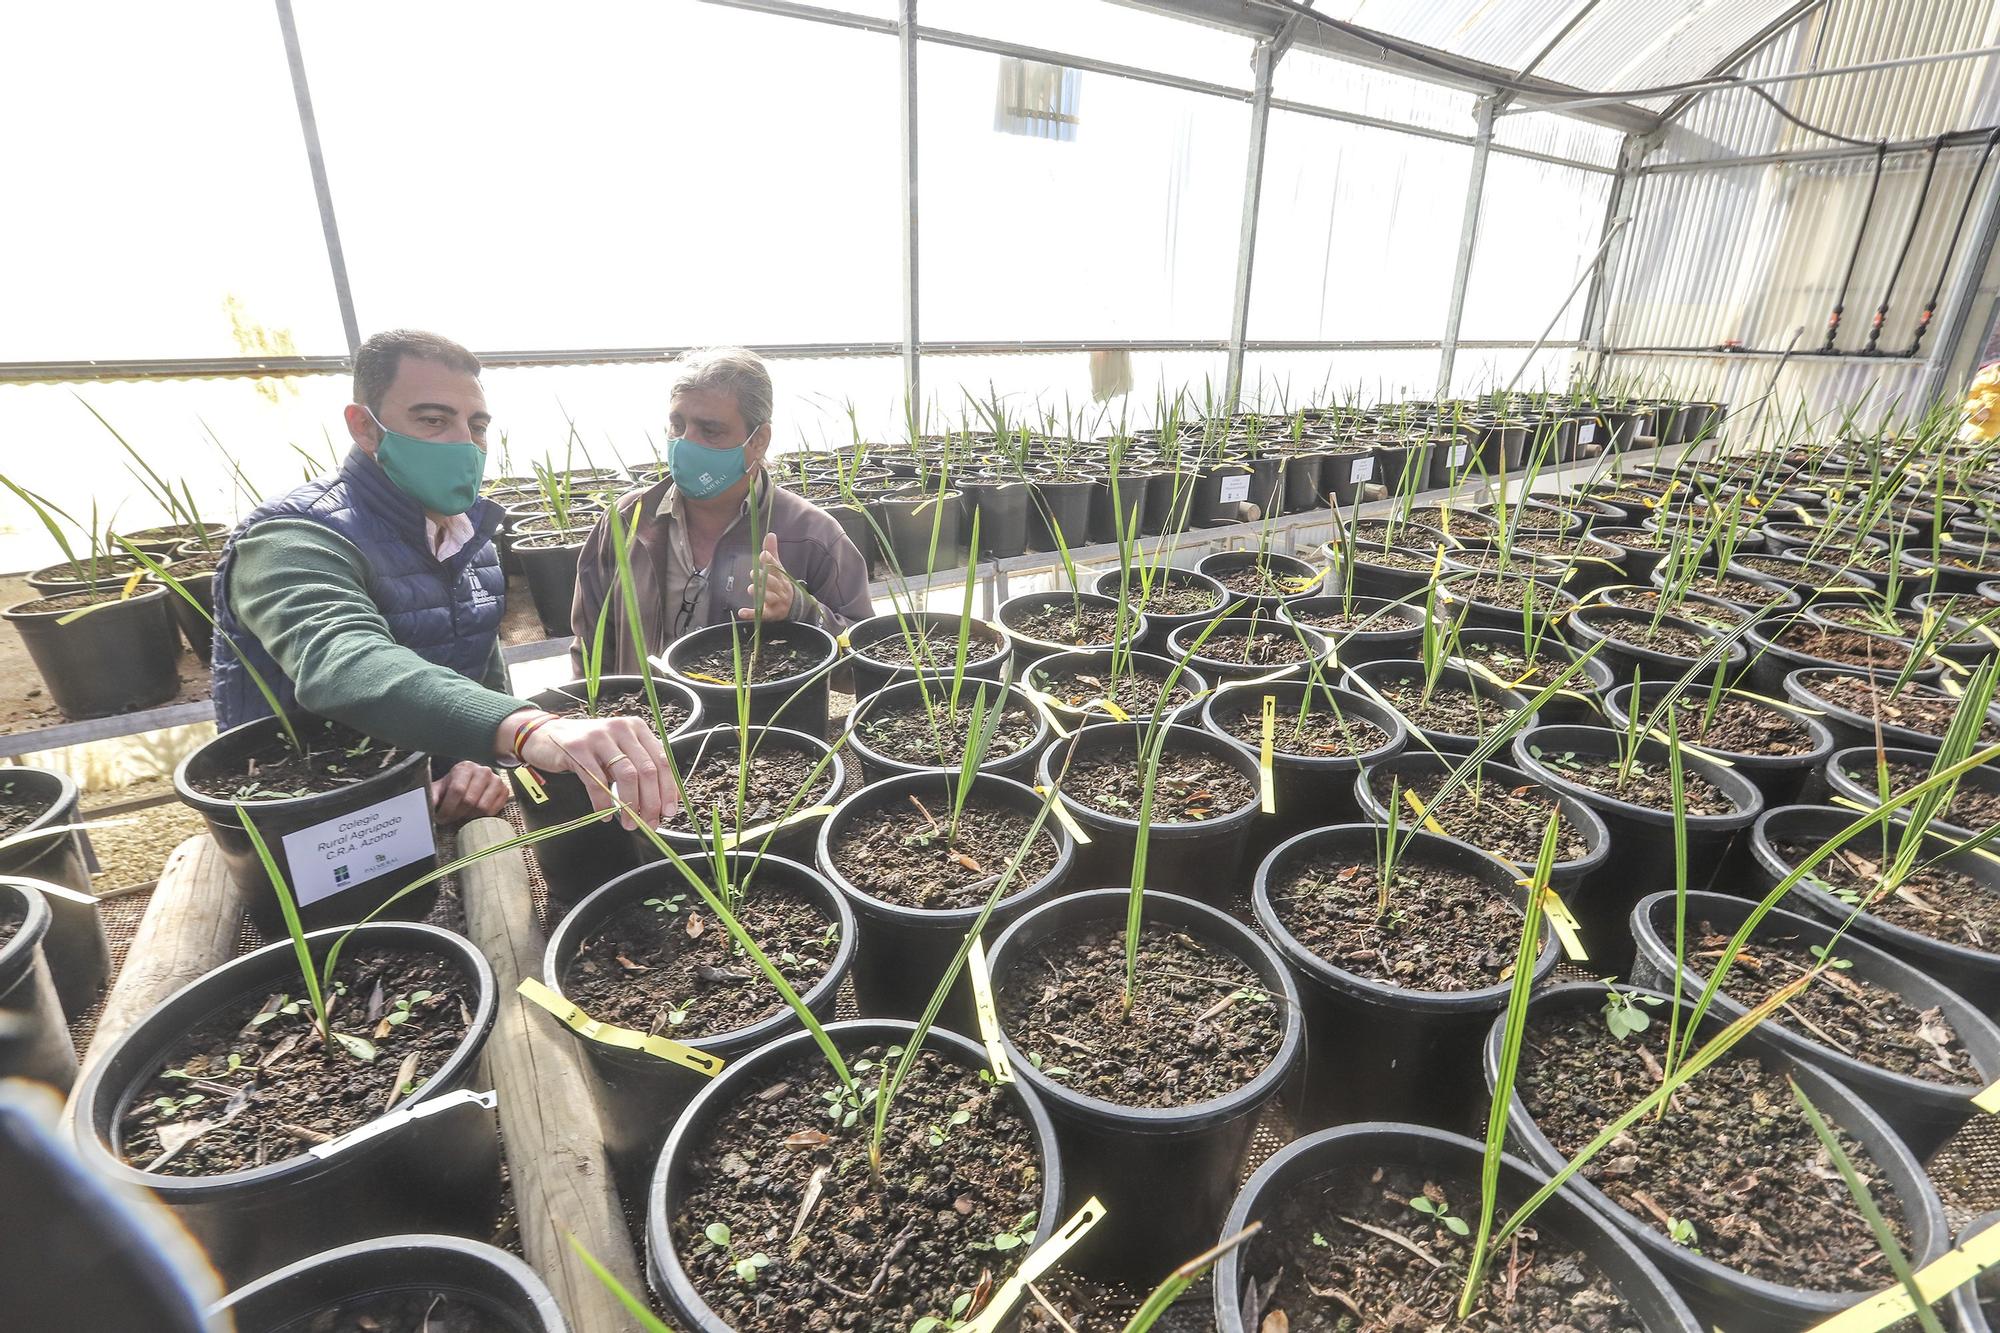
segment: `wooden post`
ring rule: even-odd
[[[159,1001],[235,957],[247,896],[228,874],[222,855],[206,833],[182,842],[169,857],[112,987],[103,1004],[83,1066],[87,1069]]]
[[[644,1300],[645,1291],[604,1150],[588,1076],[574,1039],[548,1014],[515,993],[523,977],[539,977],[545,943],[537,926],[523,857],[515,852],[495,855],[461,872],[461,891],[469,936],[493,964],[499,991],[499,1016],[484,1053],[487,1072],[499,1096],[499,1111],[521,1241],[528,1262],[549,1285],[575,1333],[629,1333],[638,1326],[582,1262],[568,1241],[572,1235],[631,1292]],[[471,855],[515,835],[505,821],[490,818],[468,822],[460,832],[460,855]]]

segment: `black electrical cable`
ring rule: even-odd
[[[1930,148],[1925,172],[1915,202],[1909,226],[1873,320],[1863,355],[1879,355],[1877,348],[1892,296],[1910,252],[1922,218],[1944,141],[1941,135]]]
[[[1824,345],[1819,354],[1833,354],[1847,295],[1865,236],[1879,188],[1886,152],[1886,143],[1877,147],[1875,166],[1870,188],[1842,282],[1828,322]]]
[[[1797,127],[1819,136],[1856,147],[1874,147],[1879,151],[1886,148],[1887,139],[1867,140],[1845,136],[1812,124],[1795,115],[1774,97],[1760,87],[1753,84],[1731,81],[1734,87],[1750,92],[1764,101],[1784,119]]]
[[[1907,356],[1916,356],[1933,317],[1965,224],[1977,195],[1980,183],[1996,144],[2000,139],[2000,126],[1988,131],[1984,149],[1970,181],[1933,288],[1918,321]]]

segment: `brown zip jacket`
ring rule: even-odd
[[[752,489],[762,511],[755,530],[776,535],[780,561],[806,595],[795,597],[791,620],[811,622],[837,636],[855,621],[874,615],[865,561],[835,518],[761,474]],[[632,539],[630,560],[647,655],[658,655],[671,637],[681,607],[668,605],[668,574],[675,519],[661,512],[671,480],[620,495],[617,505]],[[606,674],[638,674],[641,664],[618,587],[617,558],[607,515],[597,523],[581,550],[572,616],[572,666],[581,677],[583,649],[591,642],[601,608],[610,597],[611,609],[606,630]],[[700,624],[722,624],[735,620],[737,610],[750,605],[755,552],[751,539],[753,525],[748,506],[719,540],[707,573],[706,615]]]

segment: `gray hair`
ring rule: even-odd
[[[689,350],[676,360],[670,394],[676,396],[689,389],[728,393],[733,397],[747,429],[753,432],[772,419],[773,389],[767,365],[753,352],[740,346]]]

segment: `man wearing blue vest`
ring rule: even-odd
[[[397,329],[372,336],[355,354],[354,402],[344,410],[352,447],[336,474],[313,481],[253,511],[232,534],[216,571],[212,694],[219,726],[227,729],[270,713],[237,651],[241,650],[287,706],[332,719],[392,744],[457,762],[433,783],[434,816],[444,824],[500,811],[509,786],[490,766],[497,759],[581,774],[599,809],[610,806],[600,782],[655,826],[679,801],[658,740],[639,719],[560,719],[511,694],[498,640],[506,584],[493,539],[502,511],[480,495],[489,417],[474,354],[437,334]]]

